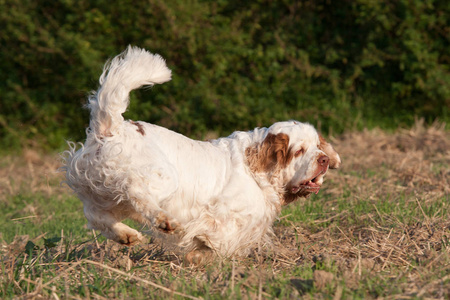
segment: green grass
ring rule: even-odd
[[[72,196],[58,197],[37,196],[13,196],[9,205],[2,204],[2,209],[7,219],[19,219],[30,215],[26,212],[27,201],[33,204],[38,216],[47,216],[1,223],[3,238],[9,244],[16,235],[26,234],[32,239],[45,233],[45,237],[36,240],[23,251],[18,253],[14,261],[14,269],[2,260],[1,265],[3,273],[9,275],[1,281],[0,298],[13,298],[22,294],[31,294],[34,290],[45,297],[52,297],[52,293],[56,293],[59,297],[78,295],[83,298],[99,297],[112,298],[157,299],[168,297],[168,293],[130,277],[136,274],[140,278],[182,294],[209,299],[246,299],[259,297],[284,299],[293,296],[308,295],[313,298],[318,297],[331,298],[340,289],[344,298],[363,299],[399,295],[405,292],[403,285],[408,283],[404,268],[392,269],[385,273],[381,272],[375,275],[368,270],[364,271],[357,286],[349,288],[335,259],[308,261],[281,269],[271,269],[270,256],[262,263],[250,258],[235,262],[230,261],[216,262],[205,269],[196,270],[184,267],[176,271],[168,262],[152,263],[136,261],[134,266],[128,271],[122,266],[111,267],[121,272],[117,274],[98,265],[110,266],[114,264],[114,260],[106,258],[100,261],[94,257],[92,248],[94,243],[91,232],[83,227],[85,223],[79,200]],[[352,201],[345,197],[335,200],[336,205],[328,205],[329,197],[314,196],[302,203],[290,206],[284,213],[289,216],[276,226],[288,226],[287,222],[309,227],[312,232],[317,232],[331,225],[332,221],[315,225],[315,221],[328,219],[330,216],[349,211],[346,218],[335,218],[337,226],[369,226],[369,221],[358,222],[361,216],[371,213],[376,221],[385,226],[398,226],[392,220],[411,220],[424,221],[414,202],[406,202],[406,196],[399,197],[398,202],[381,199],[373,205],[364,200]],[[334,274],[335,278],[320,289],[314,286],[314,270],[322,270]],[[444,213],[442,205],[434,207],[432,205],[423,207],[426,213]],[[51,237],[61,237],[61,230],[72,238],[61,241],[56,238],[52,244]],[[119,248],[123,255],[133,257],[133,249]],[[440,269],[440,273],[432,276],[433,280],[446,276],[448,271]],[[416,265],[408,271],[420,270],[424,265]],[[444,263],[450,264],[449,258],[444,256]],[[176,300],[185,297],[173,295]],[[92,265],[91,260],[99,263]]]
[[[84,227],[86,221],[83,214],[82,203],[74,196],[65,195],[58,197],[57,196],[49,197],[39,193],[37,194],[26,194],[16,195],[7,199],[8,200],[0,203],[0,208],[3,216],[0,220],[0,226],[2,230],[3,239],[7,242],[12,242],[15,236],[28,235],[31,237],[35,237],[45,233],[47,237],[57,236],[61,236],[61,233],[70,234],[78,238],[83,239],[87,238],[87,231]]]
[[[450,201],[445,174],[450,167],[450,162],[444,152],[432,148],[404,151],[391,146],[390,150],[368,152],[363,144],[359,150],[347,143],[335,144],[345,162],[341,170],[330,172],[320,193],[298,201],[285,208],[275,226],[274,245],[243,258],[217,260],[210,265],[194,268],[183,263],[183,252],[171,247],[157,236],[147,235],[149,241],[133,248],[127,248],[106,240],[87,229],[81,202],[66,189],[59,187],[60,177],[45,178],[45,163],[35,165],[33,170],[28,164],[15,159],[0,160],[1,187],[0,202],[0,256],[0,299],[25,298],[68,299],[75,298],[122,299],[201,298],[205,299],[310,298],[314,299],[437,298],[450,297]],[[391,136],[365,135],[359,140],[380,144],[376,139],[386,139],[385,145],[392,142]],[[449,140],[446,132],[441,139],[428,145],[445,145]],[[393,140],[405,139],[405,135],[399,134]],[[140,229],[139,225],[127,222],[130,226]]]
[[[313,195],[308,199],[303,201],[302,205],[293,205],[283,210],[281,224],[288,225],[283,216],[287,216],[286,220],[291,222],[312,224],[316,221],[320,221],[345,212],[345,225],[357,224],[362,225],[366,223],[358,218],[362,215],[372,214],[372,220],[368,220],[369,224],[375,220],[378,224],[387,226],[392,223],[392,219],[396,219],[399,223],[406,224],[411,224],[418,221],[423,222],[428,218],[444,218],[450,215],[450,206],[448,196],[442,197],[437,201],[418,205],[423,199],[416,199],[410,195],[400,194],[398,195],[391,195],[373,200],[365,198],[345,197],[337,199],[329,195],[322,196],[318,195]],[[321,228],[330,224],[330,222],[322,222],[316,227]]]

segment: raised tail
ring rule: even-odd
[[[129,92],[143,86],[150,86],[166,82],[171,79],[171,71],[166,65],[165,61],[160,55],[151,53],[143,49],[136,47],[127,46],[128,48],[105,65],[104,70],[99,80],[100,86],[98,90],[92,94],[89,98],[88,106],[91,111],[90,131],[99,136],[111,136],[115,134],[118,128],[123,121],[122,115],[127,109],[129,102]]]

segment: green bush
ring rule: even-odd
[[[62,147],[65,139],[82,140],[88,121],[88,112],[82,108],[89,91],[95,89],[104,62],[125,49],[128,44],[140,46],[164,56],[174,75],[172,81],[151,90],[134,92],[126,117],[156,123],[199,139],[210,130],[224,136],[237,129],[243,130],[269,125],[276,120],[293,119],[312,122],[326,132],[377,126],[388,128],[411,125],[415,117],[424,117],[429,123],[435,119],[449,120],[450,93],[449,18],[450,7],[447,1],[420,1],[416,0],[382,1],[361,0],[351,1],[242,1],[230,0],[208,1],[157,0],[151,1],[106,1],[68,0],[50,1],[0,0],[0,70],[0,138],[5,148],[12,149],[37,143],[51,149]]]

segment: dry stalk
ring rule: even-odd
[[[166,292],[170,294],[176,295],[184,297],[191,299],[203,299],[201,298],[200,298],[185,294],[178,292],[157,284],[145,279],[143,279],[135,275],[124,272],[119,270],[100,263],[94,261],[88,260],[83,260],[83,262],[98,266],[104,269],[106,269],[116,273],[129,279],[133,279],[135,280],[151,286]]]

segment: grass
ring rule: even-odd
[[[274,245],[261,250],[255,249],[249,257],[218,260],[207,266],[194,268],[184,264],[182,251],[158,235],[148,234],[148,241],[132,248],[122,247],[86,229],[80,201],[70,193],[66,187],[60,186],[61,174],[56,173],[59,159],[55,156],[42,156],[30,150],[21,155],[6,156],[0,159],[0,207],[1,249],[0,298],[39,299],[76,299],[83,298],[106,299],[157,299],[164,298],[187,299],[260,299],[264,298],[363,299],[387,298],[396,299],[450,298],[450,171],[450,134],[440,125],[425,128],[419,122],[414,128],[388,133],[378,130],[347,133],[332,141],[344,161],[341,170],[330,172],[320,193],[286,207],[275,225]]]

